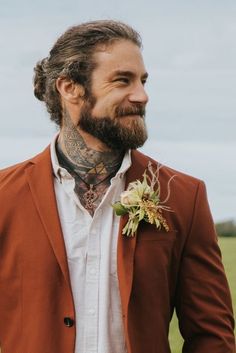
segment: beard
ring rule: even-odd
[[[92,109],[96,101],[93,100],[85,104],[85,105],[82,109],[78,124],[81,129],[86,132],[97,138],[104,143],[110,148],[114,150],[122,150],[135,149],[142,146],[147,139],[147,131],[144,118],[145,116],[145,109],[143,105],[139,104],[132,104],[132,106],[126,107],[117,107],[115,110],[115,114],[114,118],[108,116],[102,117],[98,117],[92,116]]]

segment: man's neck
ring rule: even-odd
[[[108,149],[99,151],[87,145],[82,135],[72,121],[67,110],[64,117],[64,123],[59,136],[58,143],[60,148],[65,155],[76,167],[77,172],[79,172],[82,177],[84,177],[86,181],[89,177],[89,182],[95,183],[102,178],[114,173],[119,167],[123,158],[124,152],[120,151],[108,150]]]

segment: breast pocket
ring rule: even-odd
[[[174,230],[167,232],[164,230],[159,231],[152,228],[152,230],[147,231],[138,234],[137,242],[135,252],[135,265],[137,271],[143,276],[158,277],[166,276],[169,271],[171,264],[173,260],[173,251],[175,246],[175,242],[178,241],[178,232]]]

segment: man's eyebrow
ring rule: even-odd
[[[134,77],[135,75],[135,73],[131,71],[127,70],[116,70],[112,72],[111,75],[112,76],[121,76]],[[148,75],[148,73],[146,72],[142,75],[142,79],[147,79]]]

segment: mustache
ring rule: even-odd
[[[138,115],[144,117],[145,117],[146,111],[145,106],[138,104],[133,105],[128,107],[116,107],[115,112],[116,117],[121,117],[129,115]]]

